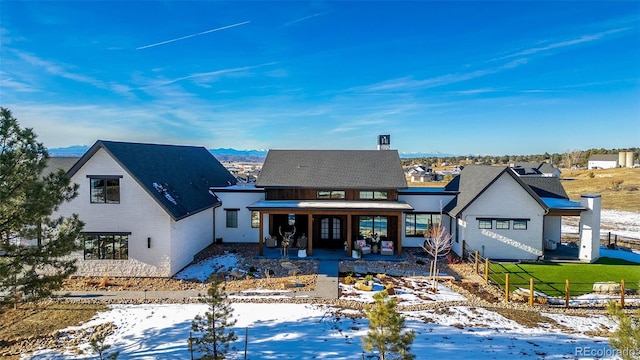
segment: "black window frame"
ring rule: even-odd
[[[524,219],[514,219],[513,222],[513,230],[527,230],[528,228],[528,220]],[[521,226],[524,225],[523,227]]]
[[[493,229],[493,219],[483,218],[477,219],[478,221],[478,228],[481,229]],[[486,225],[488,222],[488,228]],[[485,224],[485,226],[482,225]]]
[[[388,191],[375,190],[361,190],[359,193],[359,199],[362,200],[388,200]]]
[[[499,230],[509,230],[510,228],[510,221],[507,219],[496,219],[496,229]],[[506,227],[504,226],[506,223]],[[502,224],[502,228],[501,226]]]
[[[121,199],[120,192],[120,179],[124,176],[120,175],[87,175],[89,182],[89,196],[91,204],[119,204]],[[96,187],[95,185],[96,181],[104,181],[104,185],[101,186],[102,189]],[[99,189],[101,192],[104,199],[98,199]]]
[[[83,256],[84,260],[128,260],[129,258],[128,253],[130,232],[121,233],[105,232],[85,232],[83,241]],[[91,244],[90,248],[87,244]]]
[[[342,200],[346,199],[346,190],[318,190],[316,193],[316,198],[319,200]]]
[[[238,220],[239,210],[241,209],[228,208],[230,209],[224,209],[225,211],[226,224],[226,228],[238,228]],[[233,213],[236,216],[232,216]]]
[[[415,212],[413,213],[406,213],[405,216],[404,228],[405,236],[410,237],[423,237],[428,234],[431,228],[436,224],[440,223],[441,219],[439,219],[442,213],[426,212]],[[417,217],[429,216],[425,224],[425,229],[422,231],[417,228],[419,223]],[[407,231],[409,226],[409,219],[413,217],[413,228],[411,232]]]

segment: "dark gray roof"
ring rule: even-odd
[[[134,143],[108,141],[98,140],[68,172],[68,176],[72,176],[101,148],[111,155],[167,212],[176,221],[206,209],[219,205],[219,200],[209,193],[209,187],[214,186],[222,186],[235,184],[236,180],[215,158],[206,148],[202,147],[169,145]]]
[[[299,188],[336,189],[396,189],[408,187],[397,150],[270,150],[263,165],[262,171],[256,183],[256,187]]]
[[[557,198],[568,199],[568,196],[560,181],[560,179],[555,177],[522,177],[521,180],[529,186],[539,197],[544,198]]]
[[[69,171],[74,164],[81,158],[79,157],[49,157],[45,168],[43,171],[43,175],[45,176],[54,172],[61,169],[65,172]]]
[[[500,177],[504,174],[510,176],[528,192],[543,208],[547,208],[544,203],[537,194],[516,175],[509,167],[481,165],[469,165],[464,168],[458,176],[444,188],[448,191],[459,191],[458,196],[445,206],[444,211],[448,212],[451,216],[455,216],[465,209]]]
[[[535,169],[538,173],[547,174],[553,174],[557,169],[551,163],[545,162],[515,162],[513,165],[514,168],[520,168],[525,169],[527,173],[531,173],[529,169]]]
[[[589,159],[589,161],[618,161],[619,159],[619,155],[617,154],[594,154],[596,155],[592,155]]]

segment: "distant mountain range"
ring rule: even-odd
[[[231,148],[217,148],[208,150],[220,161],[242,161],[263,162],[269,150],[259,150],[255,149],[247,150],[239,150]],[[73,146],[60,148],[53,148],[47,149],[52,157],[80,157],[87,151],[89,147],[84,145],[77,145]],[[450,157],[455,155],[437,152],[431,153],[422,153],[414,152],[412,153],[399,153],[401,158],[443,157]]]

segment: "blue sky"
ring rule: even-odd
[[[215,2],[195,1],[0,1],[0,106],[10,108],[23,126],[32,127],[47,147],[90,145],[98,139],[200,145],[210,148],[265,149],[375,149],[378,134],[391,134],[391,147],[402,152],[440,152],[456,154],[524,154],[564,152],[572,149],[640,147],[640,1],[579,2],[475,1],[254,1]]]

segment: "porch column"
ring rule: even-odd
[[[263,246],[263,216],[262,211],[259,211],[259,220],[260,218],[259,225],[259,256],[263,256],[264,255]]]
[[[580,239],[579,260],[592,263],[599,258],[600,246],[600,231],[601,209],[601,196],[598,194],[587,194],[581,196],[581,205],[588,209],[580,213]]]
[[[308,223],[307,227],[308,231],[308,239],[307,250],[308,256],[312,256],[313,254],[313,214],[309,212],[308,217]]]
[[[397,249],[398,249],[397,253],[397,257],[400,258],[402,257],[402,230],[403,226],[402,221],[402,213],[400,213],[400,214],[397,218]]]
[[[352,230],[352,214],[347,214],[347,220],[346,229],[347,229],[346,233],[347,251],[347,256],[351,256],[352,246],[352,238],[351,234]]]

